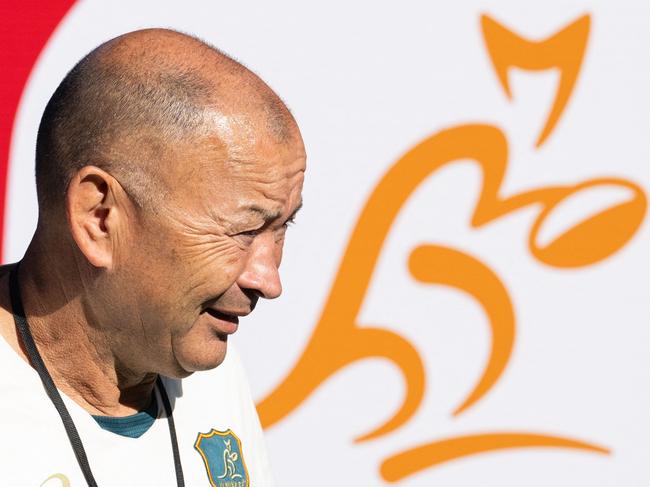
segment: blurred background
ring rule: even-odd
[[[35,227],[37,212],[33,167],[36,131],[43,107],[66,72],[93,47],[121,33],[150,26],[169,27],[198,36],[225,51],[257,72],[286,102],[300,125],[308,153],[305,206],[288,235],[282,269],[284,296],[273,302],[263,302],[243,323],[233,341],[243,357],[268,442],[278,484],[283,487],[368,486],[649,486],[650,424],[650,303],[647,292],[650,269],[650,238],[646,217],[650,154],[650,4],[641,0],[540,2],[508,0],[444,2],[360,2],[112,0],[5,0],[0,7],[3,76],[0,80],[0,194],[2,198],[3,262],[20,259]]]

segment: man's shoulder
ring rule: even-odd
[[[17,264],[5,264],[0,267],[0,339],[4,340],[19,356],[23,356],[22,352],[19,345],[14,321],[12,312],[9,288],[9,275],[12,269]],[[0,351],[5,352],[5,347],[1,347]]]
[[[16,265],[16,263],[12,263],[8,264],[0,265],[0,279],[8,279],[8,276],[11,271]]]

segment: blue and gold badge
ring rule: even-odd
[[[249,487],[248,473],[244,461],[240,439],[229,429],[224,432],[213,429],[208,433],[199,433],[194,447],[202,455],[210,482],[213,487]]]

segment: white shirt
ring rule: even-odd
[[[162,378],[172,406],[186,487],[274,487],[260,423],[250,393],[245,375],[237,354],[230,343],[224,363],[212,371],[198,372],[183,380]],[[4,339],[0,338],[0,485],[16,487],[81,487],[87,485],[77,461],[58,413],[46,393],[38,374],[20,358]],[[92,472],[99,487],[176,487],[176,480],[170,435],[161,397],[157,396],[160,413],[151,428],[138,438],[130,438],[102,429],[92,416],[68,397],[60,393],[73,420],[84,446]]]

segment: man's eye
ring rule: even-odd
[[[283,225],[283,227],[287,228],[287,227],[292,225],[295,224],[295,217],[290,217]]]
[[[260,234],[262,231],[262,229],[254,229],[256,230],[244,231],[246,232],[241,232],[238,234],[236,235],[250,238],[253,238]]]

